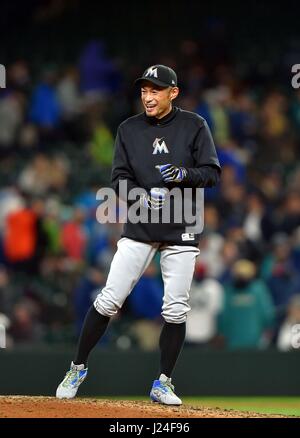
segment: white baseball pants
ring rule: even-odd
[[[198,248],[193,246],[165,245],[161,246],[160,242],[151,244],[140,242],[124,237],[119,240],[117,245],[118,249],[113,258],[105,287],[100,292],[96,298],[94,304],[97,311],[101,314],[105,316],[111,317],[116,314],[153,258],[159,247],[161,254],[160,264],[164,283],[164,293],[162,311],[162,316],[166,322],[173,323],[182,323],[186,321],[186,315],[190,308],[188,303],[189,297],[189,293],[194,271],[195,261],[200,252]]]

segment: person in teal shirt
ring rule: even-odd
[[[239,260],[234,265],[232,269],[232,281],[225,285],[225,290],[224,307],[222,312],[219,317],[219,334],[223,336],[227,347],[231,349],[260,348],[266,347],[271,336],[267,337],[268,330],[270,335],[274,319],[274,308],[269,290],[263,280],[256,278],[256,267],[250,260]]]

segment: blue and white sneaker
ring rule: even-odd
[[[85,379],[87,375],[88,369],[84,368],[83,364],[79,365],[75,365],[72,361],[71,366],[69,371],[66,374],[63,380],[58,387],[56,393],[56,397],[60,399],[64,398],[69,399],[74,398],[80,385]]]
[[[174,387],[171,383],[171,378],[169,378],[163,374],[161,374],[158,380],[154,380],[152,388],[150,394],[150,398],[155,402],[168,405],[181,405],[182,403],[181,399],[174,394]]]

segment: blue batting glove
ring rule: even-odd
[[[187,170],[183,167],[178,167],[171,164],[166,164],[164,165],[159,165],[155,166],[160,172],[162,176],[162,178],[165,183],[172,182],[179,183],[185,180],[187,176]]]

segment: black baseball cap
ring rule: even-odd
[[[173,87],[177,86],[177,76],[174,70],[167,66],[157,64],[159,65],[154,65],[150,67],[145,70],[142,76],[135,81],[135,85],[140,83],[142,81],[146,80],[153,83],[157,85],[165,88],[170,86]]]

